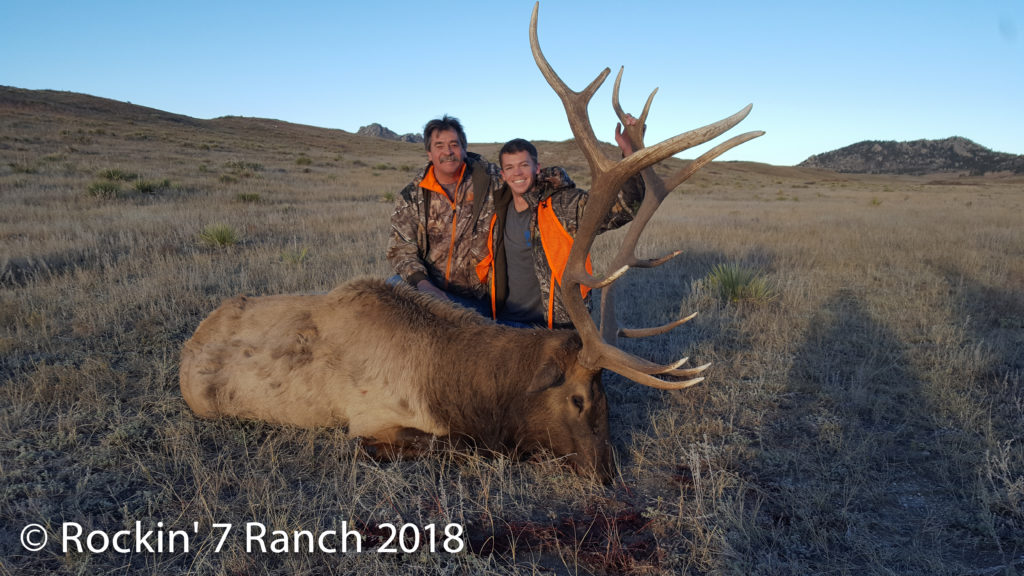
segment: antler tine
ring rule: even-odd
[[[598,141],[589,122],[588,103],[610,73],[610,69],[606,67],[583,91],[577,92],[570,89],[561,79],[546,60],[540,47],[537,30],[539,3],[536,1],[531,19],[530,32],[531,50],[538,67],[547,81],[562,101],[574,136],[591,166],[592,172],[604,172],[610,169],[612,163],[600,150]]]
[[[689,377],[694,376],[704,371],[711,366],[711,363],[707,363],[705,364],[694,368],[688,369],[683,369],[673,370],[666,373],[666,374],[678,377]]]
[[[626,338],[641,338],[664,334],[679,326],[688,322],[698,315],[695,311],[689,315],[660,326],[651,328],[639,329],[622,328],[618,330],[617,335]]]
[[[693,319],[698,313],[691,314],[660,326],[640,329],[630,328],[620,328],[615,314],[614,287],[609,286],[601,292],[600,319],[601,333],[604,341],[612,345],[616,344],[618,337],[631,338],[643,338],[663,334]],[[670,256],[678,255],[678,251]]]
[[[711,149],[689,164],[682,170],[671,177],[663,185],[667,192],[673,190],[704,166],[725,152],[745,142],[764,135],[765,131],[752,131],[734,137]]]
[[[629,235],[621,247],[619,255],[614,261],[621,265],[628,265],[632,267],[649,268],[658,266],[679,255],[679,250],[660,258],[644,260],[634,257],[635,245],[644,226],[667,193],[660,179],[654,172],[652,167],[647,167],[642,171],[647,191],[638,214],[642,223],[640,226],[633,226],[638,229]],[[612,100],[613,107],[634,149],[639,150],[644,148],[643,138],[651,105],[658,89],[654,89],[648,97],[638,121],[632,125],[627,122],[627,116],[620,105],[619,93],[624,67],[622,67],[617,75],[613,89]]]
[[[627,115],[621,107],[619,101],[619,93],[622,76],[625,68],[621,66],[616,78],[613,89],[612,100],[613,108],[622,125],[626,135],[630,139],[635,151],[644,148],[643,138],[647,119],[654,97],[658,91],[656,87],[648,97],[638,121],[634,124],[630,125],[627,121]]]
[[[604,344],[606,354],[603,359],[602,367],[617,373],[635,382],[651,387],[668,390],[682,389],[693,385],[705,379],[702,377],[680,382],[662,380],[653,375],[666,375],[676,377],[690,377],[706,370],[709,364],[690,369],[678,369],[678,366],[686,362],[689,358],[684,358],[669,365],[659,365],[623,351],[615,347]]]

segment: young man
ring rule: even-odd
[[[500,171],[498,167],[467,151],[466,135],[458,119],[446,115],[428,122],[423,131],[429,164],[399,194],[392,217],[387,259],[400,277],[419,290],[455,300],[465,305],[486,311],[486,286],[478,282],[474,267],[487,254],[486,237],[487,225],[493,214],[493,194],[501,185]]]
[[[491,297],[491,316],[500,322],[516,326],[546,326],[550,328],[570,327],[571,323],[563,305],[556,277],[560,277],[566,262],[552,262],[544,248],[555,243],[571,244],[588,197],[587,191],[578,189],[563,169],[556,167],[541,169],[536,148],[528,140],[516,139],[505,144],[499,153],[499,162],[504,185],[495,196],[494,214],[491,218],[487,256],[477,267],[477,275],[480,281],[487,284]],[[637,175],[625,184],[601,231],[617,228],[631,221],[644,195],[643,179]],[[616,130],[616,137],[624,156],[633,152],[630,142],[622,133],[620,124]],[[589,305],[589,289],[583,293]]]

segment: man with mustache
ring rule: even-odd
[[[462,126],[457,118],[446,115],[427,123],[423,132],[429,163],[399,194],[391,220],[391,231],[386,257],[401,278],[419,290],[486,312],[487,286],[480,283],[475,274],[475,266],[487,253],[486,239],[487,225],[493,214],[493,194],[501,184],[500,169],[476,154],[467,152],[467,139]]]
[[[506,143],[498,154],[504,185],[496,191],[494,213],[488,227],[488,254],[476,268],[479,281],[488,285],[490,295],[489,316],[502,323],[514,326],[545,326],[549,328],[571,327],[571,322],[563,304],[558,286],[579,221],[588,200],[588,192],[578,188],[561,167],[540,168],[536,146],[524,139],[515,139]],[[619,227],[631,221],[644,196],[645,188],[641,177],[637,175],[626,182],[602,227],[601,232]],[[624,157],[633,152],[632,144],[617,124],[615,137]],[[625,123],[632,125],[637,120],[628,114]],[[583,295],[589,307],[589,289],[584,288]]]

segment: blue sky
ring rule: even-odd
[[[647,144],[719,119],[753,102],[753,113],[730,134],[759,129],[768,134],[731,151],[721,158],[793,165],[810,156],[864,140],[908,140],[964,136],[997,151],[1024,154],[1024,0],[694,1],[543,1],[540,8],[539,38],[549,62],[573,89],[581,89],[607,65],[613,72],[589,107],[598,136],[611,142],[615,120],[610,105],[614,74],[625,65],[621,98],[627,110],[639,111],[652,88],[659,87],[648,122]],[[537,70],[529,50],[528,27],[533,0],[493,2],[334,2],[100,1],[3,0],[0,6],[0,84],[22,88],[66,90],[115,99],[200,118],[232,115],[263,117],[350,131],[376,121],[400,133],[420,131],[428,119],[447,113],[462,119],[471,142],[502,142],[515,137],[560,141],[571,137],[561,104]],[[694,158],[706,146],[680,155]]]

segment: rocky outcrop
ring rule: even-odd
[[[798,165],[802,167],[822,168],[845,173],[899,174],[922,174],[944,172],[959,172],[977,175],[994,172],[1024,173],[1024,156],[995,152],[962,137],[952,137],[941,140],[921,140],[901,142],[893,141],[864,141],[833,151],[812,156]]]
[[[400,135],[378,123],[373,123],[369,125],[360,127],[356,135],[373,137],[414,143],[422,143],[424,138],[420,135],[411,133]]]

